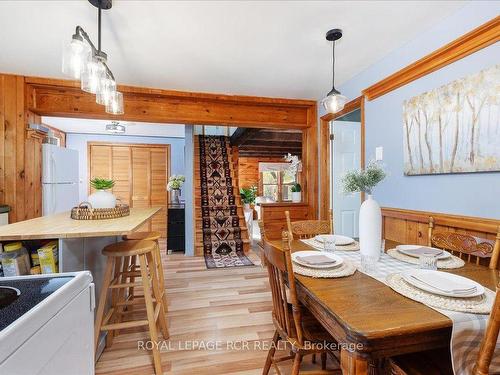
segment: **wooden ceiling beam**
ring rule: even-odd
[[[117,116],[106,114],[104,106],[96,104],[94,95],[84,92],[71,81],[32,78],[28,77],[26,81],[26,87],[27,109],[39,115],[80,118],[103,119],[113,119],[127,121],[142,121],[164,123],[204,125],[222,125],[258,128],[265,128],[274,127],[286,129],[295,128],[300,129],[310,127],[307,114],[310,107],[315,106],[314,102],[308,101],[265,98],[236,96],[213,94],[191,93],[154,89],[135,88],[128,86],[118,86],[124,95],[124,106],[125,114]]]
[[[260,130],[252,137],[254,140],[265,141],[302,141],[302,132],[295,133],[287,132],[276,132],[264,130]]]
[[[240,149],[245,149],[249,147],[275,148],[302,148],[302,141],[268,141],[251,139],[247,141],[244,145],[239,146]]]
[[[238,128],[233,134],[230,138],[230,144],[233,146],[239,146],[243,145],[258,131],[257,129],[243,128]]]
[[[285,142],[281,144],[272,145],[262,144],[246,144],[242,146],[239,146],[238,150],[287,150],[289,149],[300,150],[303,148],[299,145],[300,146],[294,145],[289,145]]]

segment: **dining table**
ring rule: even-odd
[[[453,324],[451,319],[432,308],[401,295],[382,282],[360,271],[356,271],[352,276],[333,278],[314,278],[295,274],[297,294],[300,301],[317,319],[339,344],[341,370],[344,375],[373,375],[381,373],[382,359],[403,354],[446,347],[450,345]],[[464,267],[444,271],[469,278],[494,291],[499,281],[499,271],[467,262]],[[290,247],[292,252],[316,249],[300,240],[293,240]],[[386,240],[385,249],[394,248],[397,244]],[[270,241],[272,245],[282,248],[282,240]]]

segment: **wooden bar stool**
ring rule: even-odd
[[[100,295],[95,324],[95,350],[97,350],[98,341],[101,331],[107,331],[106,347],[112,346],[114,335],[118,330],[141,326],[149,326],[150,337],[153,342],[152,349],[154,365],[156,375],[162,374],[161,358],[157,343],[158,339],[157,324],[159,324],[164,340],[169,337],[168,328],[157,274],[156,253],[156,242],[144,240],[129,240],[106,246],[101,253],[107,257],[103,283]],[[126,306],[144,304],[146,308],[147,319],[123,321]],[[124,292],[132,287],[139,287],[143,287],[144,294],[143,298],[128,299]],[[132,257],[137,257],[140,280],[136,281],[137,271],[131,271],[127,262]],[[108,291],[111,291],[111,306],[105,314]]]
[[[122,236],[123,241],[138,240],[145,240],[152,241],[156,243],[155,255],[157,268],[157,275],[159,280],[159,284],[165,311],[168,312],[168,306],[166,296],[164,275],[162,263],[161,259],[161,255],[159,243],[159,239],[161,238],[161,233],[156,231],[149,232],[134,232],[130,234]],[[126,263],[130,261],[130,267],[131,271],[137,271],[138,267],[135,256],[126,259]],[[129,295],[132,300],[134,296],[134,289],[132,286],[129,291]]]

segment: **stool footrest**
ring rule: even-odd
[[[135,321],[129,321],[125,322],[102,325],[101,330],[103,331],[121,329],[131,328],[136,327],[148,325],[148,320],[137,320]]]
[[[133,282],[123,283],[119,282],[119,277],[112,281],[108,288],[111,289],[124,288],[135,287],[139,287],[143,286],[143,282],[141,281],[137,282]]]

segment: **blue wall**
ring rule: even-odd
[[[194,256],[194,239],[195,229],[192,223],[194,222],[194,193],[195,189],[194,184],[194,126],[190,125],[185,125],[185,162],[186,174],[185,172],[186,180],[184,185],[185,199],[185,255]]]
[[[367,159],[373,159],[376,146],[384,146],[384,161],[390,176],[375,190],[375,197],[382,206],[434,211],[500,219],[500,172],[405,177],[403,173],[403,143],[402,104],[404,100],[496,64],[500,63],[500,47],[497,43],[443,68],[405,86],[376,99],[365,103],[366,145]],[[497,16],[500,12],[500,2],[475,2],[467,5],[435,27],[423,33],[417,38],[403,46],[341,86],[341,92],[351,98],[358,97],[363,89]]]
[[[79,151],[79,166],[80,184],[79,191],[80,201],[86,200],[88,194],[87,189],[87,142],[102,142],[125,143],[163,144],[171,144],[171,174],[187,174],[184,169],[184,138],[155,137],[133,136],[96,135],[92,134],[75,134],[71,133],[66,136],[67,147]]]

